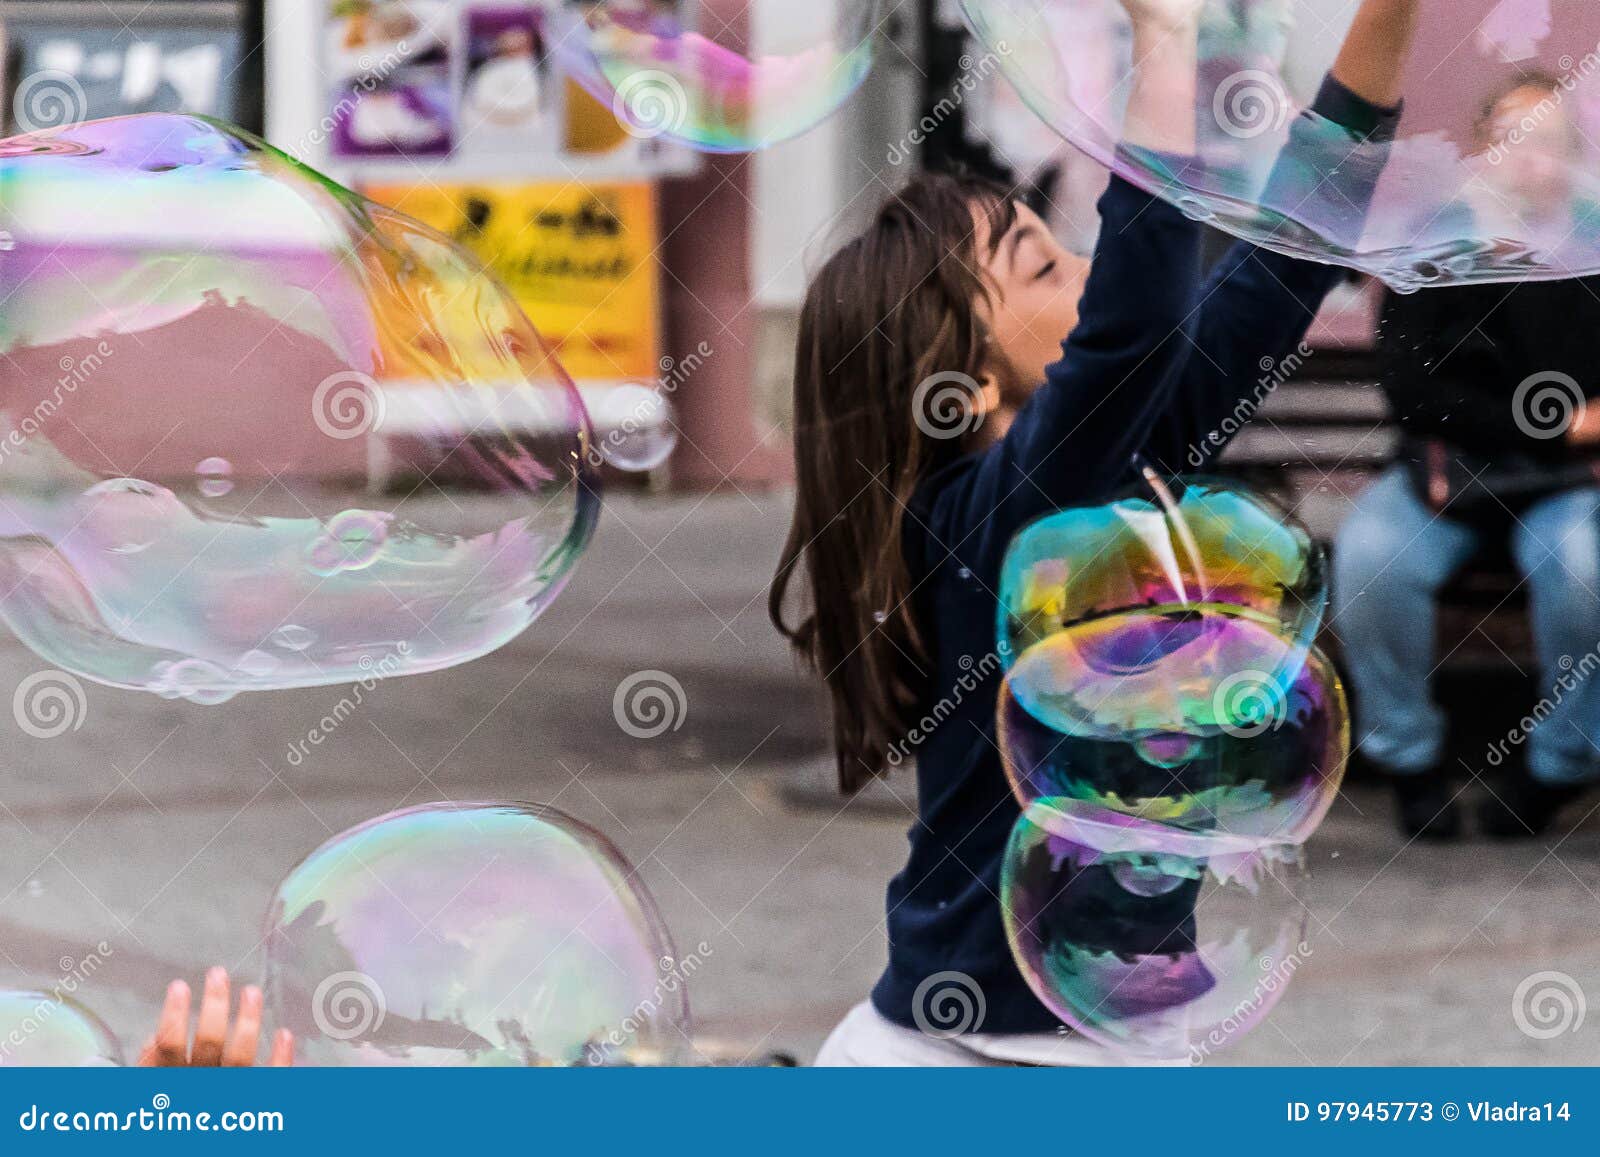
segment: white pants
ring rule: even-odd
[[[1124,1057],[1079,1035],[1061,1034],[993,1035],[972,1033],[944,1039],[900,1026],[885,1019],[866,1001],[851,1009],[822,1046],[814,1064],[819,1067],[990,1067],[1024,1065],[1033,1066],[1110,1067],[1142,1063]]]

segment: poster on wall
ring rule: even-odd
[[[574,36],[572,23],[581,7],[564,0],[314,0],[319,6],[319,45],[325,89],[322,110],[330,162],[354,172],[401,171],[393,162],[418,162],[429,176],[444,180],[542,170],[547,174],[587,175],[602,170],[609,176],[645,178],[693,170],[696,158],[684,147],[624,128],[606,101],[598,100],[566,73],[574,54],[558,50]]]
[[[469,248],[507,285],[574,378],[583,383],[654,380],[659,374],[660,299],[655,254],[659,239],[653,192],[648,182],[626,182],[583,185],[567,182],[529,184],[381,185],[363,187],[363,193],[431,226]]]

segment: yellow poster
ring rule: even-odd
[[[527,185],[385,186],[365,188],[365,194],[429,225],[464,245],[505,283],[576,380],[653,379],[658,376],[660,312],[654,191],[649,183],[596,184],[552,183]]]

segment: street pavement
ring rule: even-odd
[[[460,669],[384,683],[299,763],[288,753],[347,692],[337,687],[248,695],[212,708],[89,684],[80,726],[52,739],[30,737],[0,711],[10,733],[0,786],[0,985],[52,985],[92,954],[101,958],[79,994],[133,1049],[149,1029],[166,981],[222,962],[246,978],[260,977],[262,919],[276,882],[304,855],[342,828],[398,807],[443,799],[510,799],[552,804],[603,830],[637,863],[683,950],[705,949],[691,989],[698,1035],[709,1053],[737,1058],[781,1049],[808,1060],[834,1022],[868,990],[884,960],[883,885],[901,864],[913,793],[903,780],[851,805],[792,788],[822,781],[827,753],[824,705],[766,622],[765,586],[786,528],[788,495],[725,493],[707,496],[611,498],[598,538],[567,590],[531,631],[501,651]],[[1389,828],[1386,801],[1370,787],[1352,788],[1312,844],[1308,952],[1278,1010],[1215,1063],[1308,1064],[1593,1063],[1600,1060],[1600,1008],[1576,1017],[1600,992],[1600,821],[1527,845],[1410,846]],[[672,727],[653,739],[626,734],[613,711],[618,685],[644,671],[664,672],[682,688]],[[48,666],[10,637],[0,643],[0,692]]]

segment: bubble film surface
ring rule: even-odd
[[[1333,665],[1316,650],[1286,675],[1282,660],[1295,649],[1264,626],[1229,606],[1165,613],[1135,612],[1103,618],[1056,633],[1025,652],[1008,674],[999,699],[999,741],[1009,780],[1023,806],[1041,798],[1070,798],[1187,829],[1271,841],[1297,842],[1308,837],[1325,816],[1342,783],[1349,747],[1348,706]]]
[[[1152,476],[1126,497],[1102,506],[1065,510],[1025,527],[1010,546],[1002,567],[998,634],[1001,659],[1009,665],[1023,652],[1065,627],[1126,610],[1179,611],[1211,606],[1230,607],[1266,626],[1286,642],[1278,681],[1291,681],[1319,626],[1329,597],[1324,553],[1305,527],[1277,502],[1233,481],[1194,479],[1166,483]]]
[[[1035,802],[1013,830],[1002,870],[1002,902],[1009,944],[1029,985],[1047,1007],[1078,1031],[1120,1052],[1156,1059],[1205,1059],[1254,1027],[1271,1010],[1306,957],[1303,853],[1296,845],[1269,845],[1190,833],[1072,800]]]
[[[752,53],[736,33],[737,15],[724,8],[693,25],[653,0],[601,0],[574,5],[556,42],[570,73],[599,99],[610,105],[633,135],[676,140],[704,152],[747,153],[802,134],[832,115],[850,98],[871,70],[874,57],[873,37],[880,19],[878,0],[840,0],[828,15],[802,7],[775,6],[755,16],[746,5],[750,36],[761,49]]]
[[[21,990],[0,990],[0,1067],[67,1067],[120,1066],[125,1063],[121,1048],[107,1026],[89,1010],[69,999],[45,992]]]
[[[1600,271],[1600,188],[1595,143],[1600,101],[1600,12],[1594,5],[1533,0],[1466,0],[1423,6],[1414,49],[1403,75],[1405,110],[1394,144],[1358,143],[1342,126],[1308,111],[1359,6],[1342,0],[1203,0],[1196,64],[1198,163],[1179,166],[1154,154],[1118,148],[1133,70],[1131,24],[1118,0],[961,0],[968,23],[1031,108],[1065,138],[1113,170],[1226,231],[1287,252],[1369,271],[1400,290],[1465,281],[1568,277]],[[1369,213],[1355,189],[1377,177]]]
[[[686,968],[680,968],[653,901],[621,856],[603,836],[552,809],[510,804],[441,804],[403,810],[365,823],[328,841],[283,879],[267,917],[265,988],[275,1022],[296,1032],[298,1061],[307,1065],[528,1066],[670,1064],[687,1033]]]
[[[101,682],[211,703],[245,690],[334,683],[450,667],[499,647],[527,628],[559,590],[590,537],[598,507],[587,414],[570,379],[506,290],[450,240],[348,191],[243,133],[199,117],[151,115],[92,122],[0,142],[0,569],[0,617],[47,662]]]

